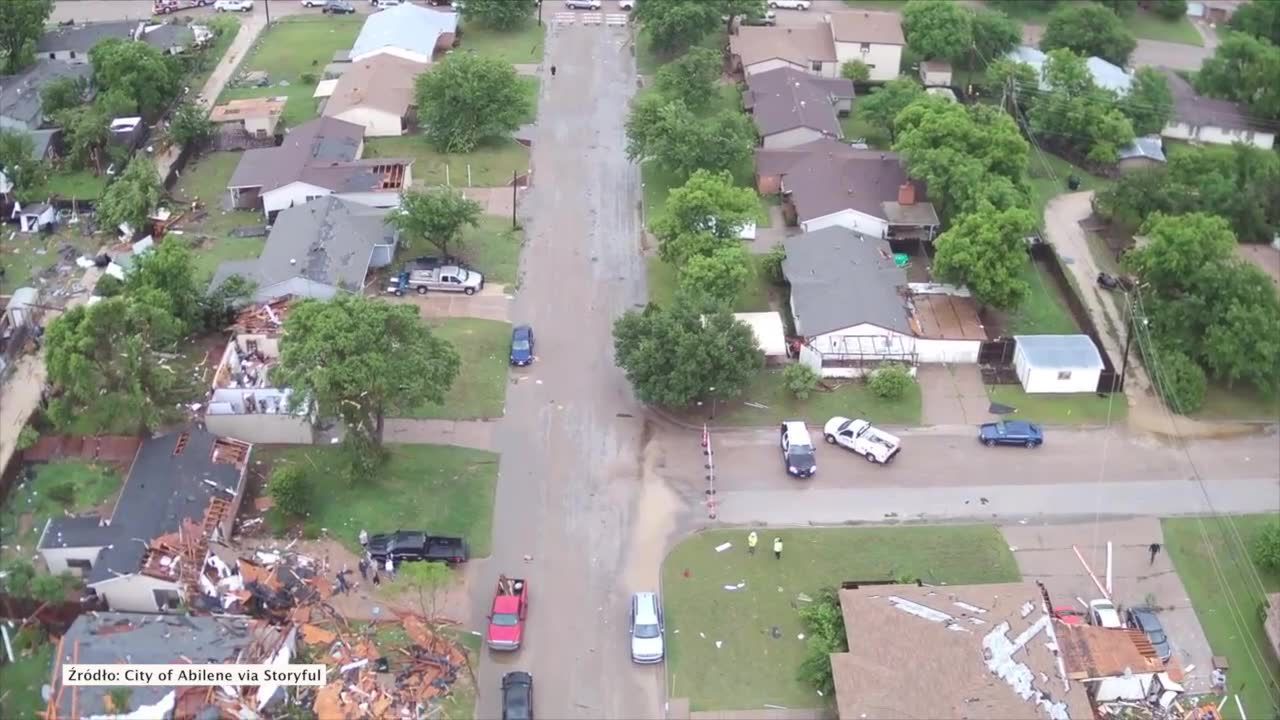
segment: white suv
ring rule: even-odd
[[[1117,609],[1108,599],[1096,599],[1089,602],[1089,621],[1094,625],[1105,628],[1124,628]]]
[[[645,664],[654,664],[662,661],[664,657],[663,624],[663,617],[658,595],[653,592],[637,592],[632,597],[630,615],[631,654],[633,662]]]
[[[809,10],[811,5],[810,0],[769,0],[768,6],[773,9]]]
[[[565,0],[565,6],[570,9],[600,10],[602,6],[601,0]]]
[[[249,12],[253,10],[254,4],[253,0],[217,0],[214,5],[215,12]]]
[[[634,9],[634,0],[619,0],[618,6],[619,10],[624,11],[630,11]]]

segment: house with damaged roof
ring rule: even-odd
[[[229,539],[244,489],[252,446],[240,440],[221,438],[196,426],[147,439],[140,445],[113,511],[105,517],[95,514],[51,518],[44,527],[37,548],[51,573],[78,572],[91,592],[102,598],[113,611],[150,612],[172,610],[200,593],[200,579],[209,554],[209,543]]]
[[[365,129],[362,125],[331,117],[320,117],[298,126],[287,133],[279,147],[249,149],[243,154],[228,184],[229,199],[232,206],[239,209],[262,209],[269,222],[281,211],[329,195],[374,207],[398,207],[401,191],[412,184],[412,160],[391,158],[361,159],[364,147]]]

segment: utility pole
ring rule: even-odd
[[[266,25],[270,25],[271,20],[270,15],[270,0],[263,0],[266,20]]]
[[[513,170],[512,181],[512,213],[511,217],[512,227],[513,230],[517,229],[517,212],[516,208],[517,204],[517,200],[518,180],[517,171]]]
[[[542,27],[542,0],[535,0],[537,5],[537,24]]]

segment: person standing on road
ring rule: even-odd
[[[556,76],[557,70],[555,65],[550,66],[550,73],[553,78]]]
[[[1156,557],[1161,549],[1161,545],[1158,543],[1153,543],[1149,545],[1150,560],[1149,564],[1153,565]]]
[[[773,543],[773,549],[776,559],[780,560],[782,555],[783,547],[783,542],[780,537],[775,537]]]
[[[755,531],[751,531],[748,536],[747,543],[748,541],[748,551],[750,555],[754,555],[758,541],[758,536]]]

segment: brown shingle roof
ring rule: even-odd
[[[897,45],[906,45],[898,13],[866,11],[834,12],[830,16],[831,34],[836,42],[869,43]]]
[[[389,54],[380,54],[355,63],[340,77],[333,93],[326,103],[323,114],[332,117],[357,107],[367,107],[403,117],[414,102],[414,80],[430,66]]]
[[[356,159],[363,141],[364,126],[328,117],[320,117],[299,126],[286,134],[283,142],[279,147],[247,150],[242,157],[227,187],[260,187],[264,193],[298,180],[306,166],[330,165],[350,162]]]
[[[772,59],[782,59],[805,68],[813,61],[835,62],[837,58],[831,34],[826,26],[795,28],[744,26],[730,40],[731,54],[738,56],[744,67]]]
[[[866,151],[856,149],[847,144],[831,138],[824,137],[811,142],[789,148],[773,149],[760,149],[756,151],[756,174],[762,176],[775,176],[783,174],[809,155],[817,153],[829,157],[850,157]]]
[[[813,152],[793,165],[783,177],[783,192],[789,193],[800,223],[847,209],[853,209],[870,216],[888,220],[883,203],[897,201],[900,185],[911,181],[916,187],[916,203],[926,203],[924,184],[909,179],[896,154],[872,150],[851,150],[842,157]]]
[[[761,135],[765,136],[800,127],[810,128],[832,137],[842,137],[841,129],[833,103],[840,99],[853,99],[854,87],[850,80],[820,78],[792,68],[779,68],[750,76],[747,80],[748,89],[744,96],[744,105],[751,113]]]
[[[1190,83],[1172,71],[1165,70],[1165,74],[1168,79],[1174,102],[1174,121],[1198,127],[1215,127],[1237,130],[1250,130],[1260,132],[1276,132],[1276,130],[1255,120],[1248,115],[1248,110],[1243,104],[1225,100],[1209,98],[1199,95]]]

